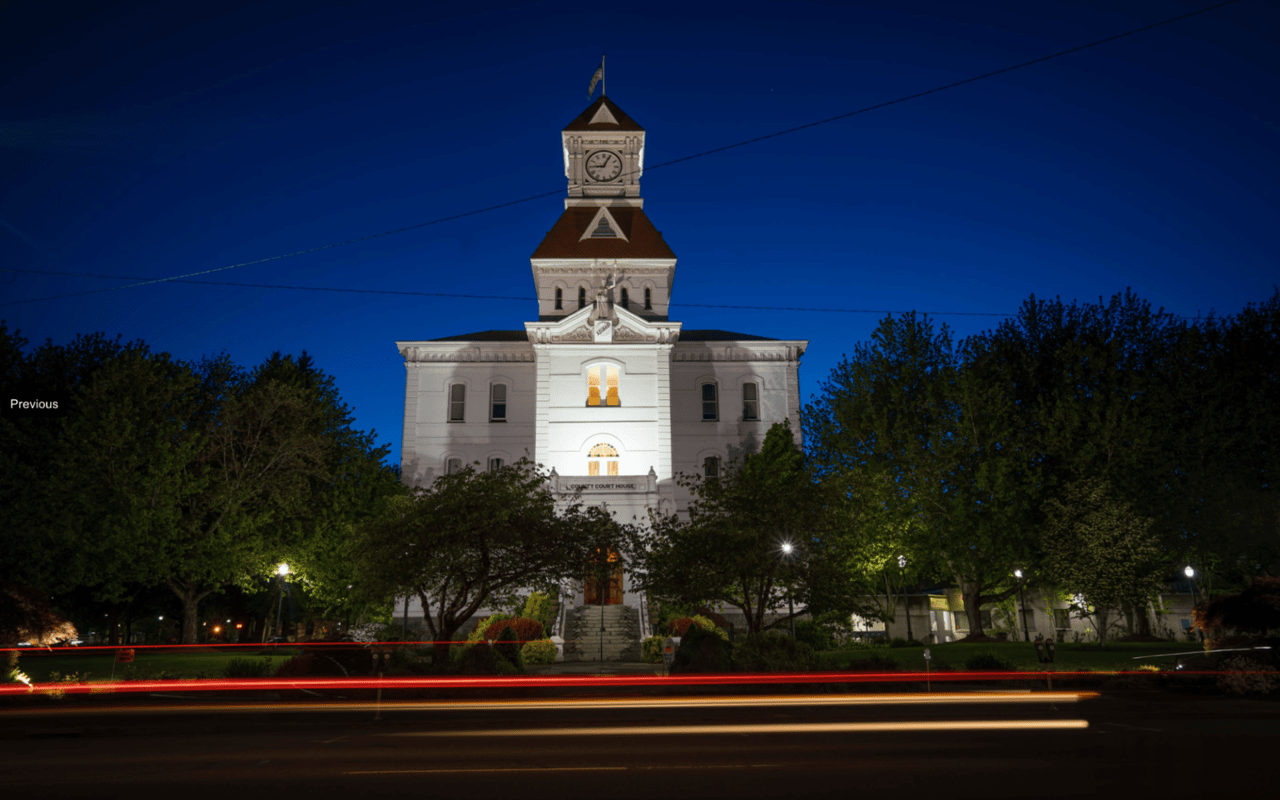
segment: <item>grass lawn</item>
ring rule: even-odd
[[[258,655],[258,650],[246,649],[239,652],[199,652],[168,653],[136,649],[134,664],[115,664],[115,676],[117,680],[130,676],[138,678],[219,678],[224,676],[224,668],[234,658],[270,660],[273,670],[301,650],[294,648],[280,648],[271,656]],[[49,680],[51,673],[60,673],[64,678],[74,673],[93,681],[105,681],[110,679],[115,656],[113,651],[76,651],[60,650],[54,653],[34,650],[22,653],[18,667],[34,682],[41,683]]]
[[[1202,652],[1204,647],[1200,643],[1178,642],[1143,643],[1110,643],[1101,651],[1096,644],[1057,644],[1053,669],[1061,671],[1086,668],[1095,671],[1118,670],[1134,670],[1145,663],[1170,668],[1175,661],[1171,658],[1145,658],[1136,661],[1133,657],[1171,653]],[[979,653],[992,653],[1013,663],[1018,669],[1037,670],[1044,668],[1037,660],[1033,644],[1024,642],[972,643],[957,642],[929,646],[933,658],[932,665],[947,664],[956,669],[964,669],[966,660]],[[874,654],[893,659],[902,669],[915,671],[924,670],[923,647],[888,648],[884,647],[856,647],[845,650],[829,651],[818,654],[823,669],[841,669],[854,659],[867,658]]]

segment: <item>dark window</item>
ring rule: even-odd
[[[1070,628],[1069,609],[1054,609],[1053,612],[1054,628]]]
[[[610,228],[608,217],[603,214],[599,219],[597,227],[591,234],[591,238],[616,238],[617,234]]]
[[[715,456],[709,456],[704,459],[703,469],[705,479],[718,479],[720,476],[720,459]]]
[[[627,288],[622,288],[620,294],[620,302],[622,307],[629,310],[629,297]]]
[[[560,288],[556,288],[554,295],[554,308],[560,311],[563,307],[563,290]]]
[[[501,469],[505,465],[502,458],[495,457],[488,460],[488,468],[490,472],[495,472]]]
[[[984,631],[993,629],[992,614],[990,610],[980,610],[980,618]]]
[[[446,474],[451,475],[460,472],[462,467],[462,462],[460,458],[449,458],[446,462]]]
[[[702,419],[705,421],[713,421],[718,420],[718,403],[717,386],[713,383],[707,383],[702,385],[701,391],[702,397]]]
[[[491,386],[491,412],[490,416],[491,422],[506,422],[506,410],[507,388],[506,384],[496,383]]]
[[[450,390],[450,399],[449,422],[463,422],[465,410],[465,385],[461,384],[453,384]]]
[[[759,406],[757,385],[753,383],[747,383],[743,385],[743,417],[744,421],[754,421],[759,419]]]
[[[644,293],[644,306],[645,310],[652,310],[652,290],[649,288],[645,288]]]
[[[586,306],[586,291],[585,287],[579,287],[578,292],[578,308],[581,309]]]

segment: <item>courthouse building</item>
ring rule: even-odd
[[[553,491],[580,491],[584,502],[606,504],[621,519],[646,519],[649,509],[667,513],[683,509],[687,500],[673,479],[680,473],[716,474],[733,454],[759,445],[770,425],[789,419],[793,431],[800,432],[798,367],[808,342],[717,330],[688,329],[668,314],[678,258],[647,214],[641,194],[646,130],[603,95],[563,129],[561,136],[567,192],[562,213],[530,257],[538,301],[537,317],[517,328],[396,342],[407,368],[402,463],[405,483],[427,486],[438,476],[474,462],[488,470],[527,456],[552,472]],[[580,581],[568,605],[589,602],[623,606],[641,631],[647,626],[642,602],[623,575],[599,596],[585,597]]]

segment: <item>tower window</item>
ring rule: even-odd
[[[603,459],[608,476],[617,476],[619,472],[618,461],[619,453],[615,448],[606,443],[597,443],[588,452],[588,476],[597,476],[601,474],[601,461]]]
[[[456,458],[450,458],[446,460],[446,475],[452,475],[461,471],[462,467],[462,459],[454,457]]]
[[[608,217],[602,214],[595,230],[591,233],[591,238],[616,238],[617,234],[612,229],[609,224]]]
[[[488,472],[495,472],[501,469],[504,465],[503,459],[498,457],[493,457],[488,459]]]
[[[506,422],[506,414],[507,385],[500,383],[496,383],[491,386],[491,407],[490,422]]]
[[[743,421],[757,421],[759,418],[758,388],[756,383],[745,383],[743,386]]]
[[[450,397],[449,422],[463,422],[465,410],[465,395],[466,387],[462,384],[453,384],[450,388]]]
[[[705,421],[714,421],[718,420],[718,395],[716,383],[704,383],[701,388],[702,402],[702,419]]]
[[[578,308],[581,309],[586,306],[586,287],[579,287],[578,292]]]
[[[644,288],[644,310],[652,310],[652,292],[651,288]]]
[[[622,307],[629,310],[629,300],[628,289],[624,287],[620,292],[620,302]]]
[[[720,476],[720,459],[716,456],[709,456],[704,459],[703,468],[705,479],[718,479]]]
[[[563,306],[563,290],[560,288],[556,288],[554,294],[554,308],[557,310],[562,310]]]
[[[620,406],[619,387],[619,372],[617,366],[607,365],[592,366],[588,371],[588,391],[587,406]]]

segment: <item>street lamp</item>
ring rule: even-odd
[[[907,632],[909,641],[914,639],[911,624],[909,604],[909,597],[905,582],[905,578],[903,578],[902,592],[906,621]],[[904,571],[907,564],[907,558],[903,555],[899,555],[898,560],[899,569]]]
[[[1015,577],[1020,580],[1019,589],[1020,604],[1024,631],[1024,640],[1030,643],[1029,633],[1026,616],[1026,611],[1025,596],[1023,592],[1023,585],[1021,581],[1023,577],[1023,572],[1019,569],[1014,571]]]
[[[1191,615],[1193,628],[1195,625],[1195,619],[1194,615],[1195,605],[1195,591],[1194,580],[1195,570],[1188,564],[1184,569],[1184,575],[1187,577],[1191,592]],[[1199,637],[1203,638],[1203,633],[1197,630]]]
[[[283,583],[285,578],[290,572],[287,563],[280,563],[277,568],[277,573],[279,577],[279,594],[277,614],[276,630],[278,638],[283,638],[282,633],[282,615]]]
[[[788,590],[788,603],[791,632],[794,641],[796,635],[795,628],[795,622],[793,600],[792,592]],[[793,550],[793,545],[789,542],[784,542],[781,546],[782,552],[790,563],[790,556]]]

